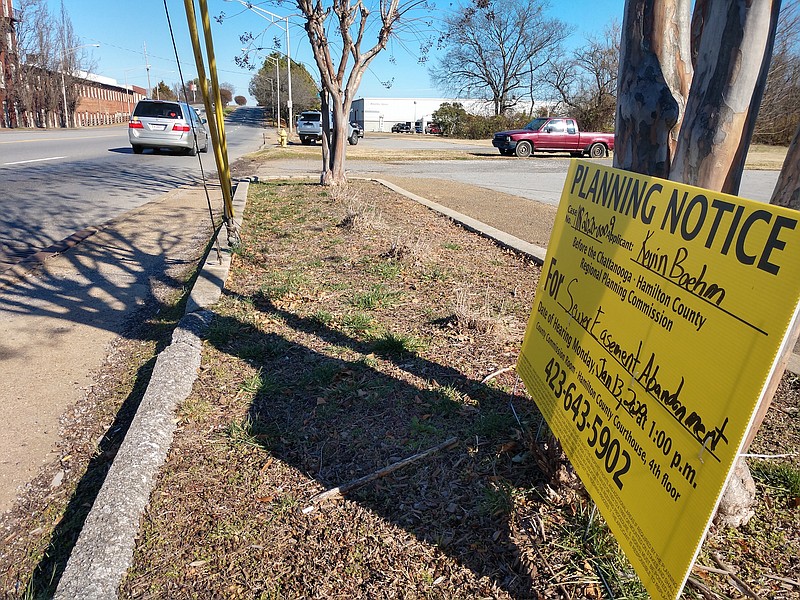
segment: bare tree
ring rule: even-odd
[[[58,61],[56,65],[56,72],[61,78],[61,90],[63,102],[61,106],[62,120],[65,126],[75,126],[74,122],[70,117],[75,115],[78,99],[78,95],[75,83],[83,74],[93,69],[89,64],[86,51],[75,32],[72,23],[62,0],[60,7],[59,19],[57,27],[57,34],[59,49]]]
[[[734,194],[738,191],[745,160],[766,82],[781,0],[764,0],[752,3],[739,0],[709,1],[708,15],[704,23],[697,51],[695,71],[670,173],[671,179],[698,186]]]
[[[614,22],[606,27],[603,38],[591,37],[587,38],[586,43],[568,56],[559,52],[551,57],[545,77],[548,86],[554,90],[559,103],[567,108],[567,113],[578,121],[583,129],[594,131],[612,131],[614,127],[620,47],[620,23]]]
[[[223,108],[228,104],[233,101],[233,97],[235,92],[235,87],[231,84],[226,82],[220,83],[220,95]]]
[[[432,78],[440,88],[455,95],[475,95],[492,99],[496,115],[504,114],[518,103],[520,97],[527,93],[536,74],[547,63],[551,55],[571,33],[572,28],[563,22],[545,15],[547,4],[544,0],[473,0],[465,6],[460,6],[444,20],[444,32],[438,43],[446,52],[430,72]]]
[[[668,177],[693,73],[691,55],[691,0],[627,0],[622,27],[624,34],[621,40],[614,162],[616,166],[640,173],[664,177]]]
[[[54,21],[44,0],[21,0],[18,9],[21,17],[17,27],[17,44],[20,57],[20,67],[16,70],[13,88],[15,93],[14,102],[21,114],[22,125],[29,127],[46,127],[53,124],[51,120],[53,108],[57,107],[58,91],[51,75],[57,63],[57,34]]]
[[[753,138],[754,142],[777,145],[784,145],[790,143],[794,131],[800,124],[800,0],[794,0],[784,4],[779,17],[772,60],[769,70],[766,87],[756,123]]]
[[[91,68],[85,51],[75,33],[65,7],[61,4],[58,16],[52,15],[45,0],[20,0],[18,10],[21,17],[16,29],[18,54],[21,58],[19,68],[14,70],[11,103],[19,114],[20,125],[31,127],[50,127],[59,123],[63,126],[68,126],[68,116],[74,113],[77,102],[77,95],[74,84],[83,71],[87,71]]]
[[[790,146],[770,202],[772,204],[789,207],[795,210],[800,210],[800,126],[799,124],[793,140]]]
[[[364,0],[294,0],[304,20],[304,26],[320,76],[322,92],[320,100],[323,117],[323,132],[321,184],[338,185],[346,182],[345,161],[350,109],[364,73],[372,61],[386,46],[390,38],[405,28],[413,27],[417,22],[412,16],[415,11],[424,8],[430,11],[427,0],[380,0],[374,5]],[[253,40],[255,36],[249,33],[239,37],[243,43]],[[366,51],[362,47],[371,38],[372,44]],[[336,32],[333,40],[327,35],[331,31]],[[236,62],[246,62],[246,58]]]
[[[414,21],[410,17],[415,9],[425,7],[425,0],[380,0],[376,8],[378,14],[371,20],[372,9],[362,0],[331,0],[329,5],[321,0],[296,0],[298,7],[305,18],[305,28],[321,78],[323,126],[328,122],[328,113],[332,114],[332,128],[323,127],[325,132],[331,132],[323,140],[323,169],[320,182],[327,185],[337,185],[346,182],[345,161],[350,109],[364,73],[371,62],[386,46],[390,38],[402,23]],[[341,42],[337,58],[333,56],[334,47],[328,37],[329,19],[334,21],[330,28],[335,30]],[[373,45],[365,50],[361,49],[369,32],[377,30]],[[352,58],[353,64],[347,67]]]

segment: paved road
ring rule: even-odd
[[[369,133],[359,142],[359,148],[363,147],[384,150],[445,149],[465,151],[475,156],[475,160],[399,161],[383,162],[348,159],[347,167],[352,173],[360,175],[410,177],[447,179],[558,206],[569,163],[569,155],[537,155],[529,159],[522,159],[501,157],[488,141],[450,140],[429,136],[399,134]],[[768,201],[778,177],[778,171],[748,171],[744,173],[739,196],[761,201]],[[281,161],[281,167],[293,172],[304,172],[319,169],[314,163],[294,161]],[[597,161],[611,166],[611,159]]]
[[[4,190],[0,223],[3,233],[0,243],[0,269],[83,228],[99,224],[144,204],[179,186],[198,182],[201,176],[198,158],[169,153],[133,155],[128,141],[126,125],[109,127],[74,130],[24,130],[4,131],[0,138],[0,189]],[[241,107],[226,122],[229,156],[231,161],[260,147],[263,141],[262,110],[254,107]],[[212,153],[198,155],[208,176],[216,171]]]

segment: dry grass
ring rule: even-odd
[[[514,372],[502,370],[515,363],[539,273],[536,266],[371,183],[357,183],[347,193],[381,209],[384,229],[338,227],[351,209],[347,195],[333,197],[316,185],[253,185],[240,252],[205,346],[201,371],[193,393],[181,409],[180,429],[143,523],[133,566],[121,589],[122,598],[513,598],[605,598],[604,580],[616,598],[646,598],[601,518],[590,519],[591,505],[576,487],[532,402],[509,394],[515,387]],[[767,499],[746,531],[711,533],[702,560],[719,551],[764,598],[793,598],[796,592],[766,574],[791,578],[800,566],[790,551],[799,541],[796,514],[783,495],[761,488]],[[455,436],[457,445],[308,511],[315,494],[373,472]],[[797,424],[787,412],[770,411],[766,433],[757,443],[798,445]],[[719,599],[736,593],[729,580],[704,571],[698,575]],[[776,402],[781,408],[796,403],[798,384],[787,378]],[[404,239],[428,250],[389,252],[406,246]]]
[[[781,147],[761,145],[752,145],[749,150],[746,160],[745,168],[756,170],[781,170],[788,150],[786,147]]]

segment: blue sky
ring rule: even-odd
[[[77,35],[84,44],[100,43],[100,47],[88,49],[97,64],[96,73],[147,88],[147,74],[142,46],[146,44],[152,86],[162,79],[169,84],[180,80],[167,22],[163,0],[63,0]],[[429,78],[427,66],[419,64],[419,43],[412,35],[404,34],[392,41],[387,49],[374,60],[362,81],[357,97],[439,97],[443,94],[434,87]],[[208,0],[211,17],[226,13],[222,23],[211,21],[220,80],[233,84],[237,93],[249,97],[247,89],[253,72],[241,69],[233,62],[243,45],[238,37],[247,30],[264,40],[260,45],[271,47],[273,38],[279,36],[285,48],[286,34],[282,29],[257,16],[236,1]],[[599,35],[614,17],[621,21],[624,0],[551,0],[549,14],[575,25],[577,29],[569,43],[577,46],[586,35]],[[182,0],[167,0],[184,78],[193,78],[196,74]],[[316,72],[307,39],[299,18],[290,18],[290,38],[292,59],[306,64],[313,76]],[[282,16],[292,15],[291,2],[260,2],[253,3]],[[60,0],[49,0],[54,13],[58,11]],[[260,64],[268,51],[254,54]],[[439,6],[446,11],[451,4],[439,2]],[[393,81],[388,90],[381,82]]]

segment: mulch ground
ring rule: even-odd
[[[567,470],[535,407],[517,384],[513,371],[540,271],[534,264],[373,183],[359,182],[333,192],[307,183],[252,185],[240,250],[205,344],[199,381],[179,412],[179,430],[143,523],[132,567],[120,590],[122,598],[647,598],[601,518],[591,519],[591,504]],[[738,531],[712,531],[697,562],[711,566],[714,552],[756,593],[769,598],[798,598],[798,493],[791,486],[798,469],[797,381],[787,375],[753,452],[794,453],[794,457],[755,468],[761,500],[755,519]],[[699,568],[685,597],[741,597],[733,577]],[[375,478],[342,494],[320,499],[322,492],[373,474]],[[417,460],[389,473],[381,470],[411,456]]]

